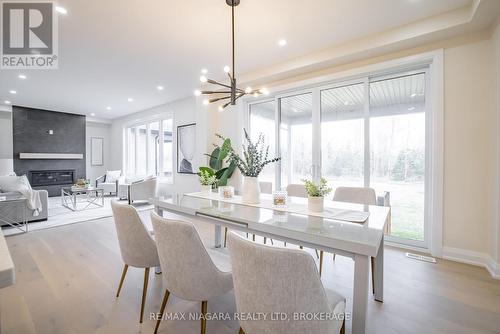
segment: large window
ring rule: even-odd
[[[395,74],[384,77],[366,77],[346,83],[314,88],[276,97],[263,103],[249,103],[250,129],[253,138],[257,138],[260,132],[273,139],[271,145],[279,143],[277,154],[282,157],[281,164],[277,165],[275,175],[270,169],[262,176],[263,180],[275,180],[276,188],[284,188],[291,183],[300,183],[302,178],[326,178],[334,189],[340,186],[373,187],[379,195],[390,192],[392,219],[390,235],[393,241],[425,246],[426,172],[426,92],[427,68],[421,70]],[[273,137],[279,127],[278,138]]]
[[[138,177],[150,175],[162,176],[172,181],[173,159],[173,152],[172,148],[173,142],[173,122],[172,118],[167,118],[153,121],[144,122],[128,126],[124,131],[125,134],[124,145],[126,173],[129,176],[134,176]]]

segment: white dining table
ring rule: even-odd
[[[236,196],[232,199],[222,199],[217,193],[207,194],[198,193],[184,194],[173,193],[168,196],[153,198],[149,200],[159,215],[163,215],[164,210],[187,216],[191,216],[215,226],[215,234],[214,247],[221,247],[222,227],[258,235],[302,246],[350,257],[354,262],[352,333],[359,334],[366,332],[366,318],[369,296],[370,258],[374,257],[374,300],[383,302],[384,242],[384,229],[388,221],[390,211],[389,207],[363,205],[325,200],[325,209],[323,213],[308,212],[307,199],[295,197],[288,197],[286,206],[272,206],[271,195],[261,195],[261,203],[251,205],[243,204],[240,197]]]

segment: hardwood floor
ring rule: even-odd
[[[153,333],[154,321],[149,319],[150,313],[158,312],[163,294],[160,275],[151,274],[143,325],[139,324],[139,314],[144,270],[129,268],[119,299],[115,298],[123,264],[121,260],[114,225],[111,218],[33,232],[6,238],[16,267],[17,285],[0,290],[1,333],[48,333],[52,334],[111,333]],[[407,259],[402,251],[388,247],[385,254],[385,303],[369,301],[367,333],[500,333],[500,281],[492,279],[484,269],[443,260],[433,264]],[[353,264],[350,259],[339,256],[333,262],[331,254],[325,254],[323,273],[326,285],[348,296],[347,309],[351,308]],[[159,333],[199,333],[199,321],[170,321],[162,321]],[[235,312],[234,294],[230,293],[208,302],[208,312]],[[171,296],[165,312],[199,312],[200,305]],[[208,321],[207,333],[237,333],[239,327],[236,321]],[[211,226],[198,224],[197,227],[205,242],[209,243],[214,239]],[[346,333],[351,333],[349,321]]]

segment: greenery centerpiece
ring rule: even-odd
[[[216,176],[212,173],[210,173],[206,170],[200,170],[199,174],[198,172],[199,177],[199,181],[201,185],[201,192],[204,193],[209,194],[214,186],[217,182],[217,180]]]
[[[332,192],[332,188],[328,187],[327,180],[323,178],[321,178],[319,183],[317,184],[311,180],[303,179],[302,180],[304,183],[306,191],[308,195],[308,206],[310,211],[315,212],[322,212],[324,208],[324,197]]]
[[[229,159],[231,163],[234,163],[244,177],[243,184],[242,195],[244,203],[252,204],[256,204],[260,202],[260,188],[258,180],[258,177],[266,165],[279,161],[281,157],[269,158],[269,145],[265,145],[264,136],[261,132],[257,140],[254,144],[245,128],[244,130],[246,144],[243,145],[242,149],[242,158],[232,147],[229,152]]]

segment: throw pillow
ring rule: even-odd
[[[121,170],[117,170],[115,171],[107,171],[106,173],[106,177],[105,181],[106,183],[110,183],[115,182],[119,180],[121,175]]]

